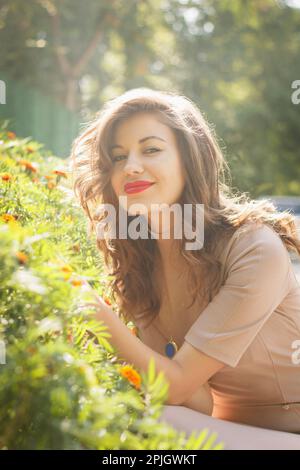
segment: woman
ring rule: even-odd
[[[179,405],[188,407],[215,418],[281,431],[300,433],[300,367],[297,358],[300,336],[300,287],[293,272],[288,250],[300,251],[294,217],[288,213],[278,213],[270,201],[263,200],[258,202],[248,199],[245,194],[235,196],[225,181],[227,166],[212,130],[197,107],[185,96],[138,87],[106,103],[92,124],[74,142],[72,153],[75,177],[74,190],[90,221],[90,233],[97,233],[97,245],[113,278],[111,285],[113,297],[117,302],[124,321],[115,316],[110,307],[99,297],[97,318],[106,323],[111,335],[111,342],[120,356],[142,371],[147,371],[150,358],[154,356],[157,372],[163,371],[169,383],[168,405]],[[186,231],[179,239],[165,229],[182,226],[182,220],[169,211],[169,226],[165,223],[163,207],[171,208],[174,204],[184,212],[188,205],[203,209],[201,225],[193,212],[191,221],[193,230],[203,242],[201,247],[188,249]],[[136,237],[137,225],[127,224],[125,237],[103,235],[104,203],[117,209],[115,233],[120,234],[120,221],[126,212],[131,223],[136,220],[147,225],[147,237]],[[126,325],[130,321],[138,327],[138,337],[133,336]]]

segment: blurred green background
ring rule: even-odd
[[[73,139],[105,101],[133,87],[146,86],[185,94],[195,102],[214,127],[231,170],[234,186],[256,198],[263,194],[300,195],[300,105],[292,102],[293,82],[300,79],[300,0],[146,0],[84,0],[0,0],[0,79],[6,84],[6,104],[0,104],[0,118],[11,118],[10,129],[22,136],[30,136],[40,141],[55,154],[63,158],[68,157]]]

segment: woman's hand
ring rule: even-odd
[[[94,301],[89,301],[84,303],[81,308],[89,307],[87,306],[95,307],[97,312],[97,316],[99,319],[99,314],[101,317],[101,312],[104,316],[107,312],[110,307],[109,306],[101,296],[93,289],[92,288],[88,282],[82,279],[84,287],[85,285],[84,290],[89,293],[92,294],[93,300]]]

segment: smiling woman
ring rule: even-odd
[[[112,336],[111,341],[122,357],[146,372],[151,356],[155,359],[158,371],[164,371],[170,385],[168,404],[189,406],[226,422],[230,434],[231,421],[300,434],[300,375],[291,360],[291,343],[300,336],[300,289],[292,270],[287,250],[300,254],[300,244],[294,218],[291,214],[278,212],[269,200],[253,201],[244,194],[234,195],[224,179],[227,166],[212,130],[195,104],[182,95],[144,88],[131,90],[105,104],[95,120],[74,142],[72,153],[75,179],[74,190],[89,219],[90,233],[104,217],[98,210],[101,204],[111,204],[114,208],[126,210],[131,221],[139,220],[140,213],[152,231],[153,212],[157,215],[153,238],[133,237],[129,229],[123,239],[97,239],[98,249],[103,253],[106,266],[110,268],[112,293],[126,322],[131,321],[138,327],[138,338],[128,333],[127,328],[108,307],[98,311],[98,318],[108,324]],[[165,237],[164,214],[163,207],[171,208],[176,205],[183,209],[188,205],[203,207],[203,246],[199,249],[186,249],[187,235],[184,231],[181,238],[175,237],[176,219],[174,213],[169,211],[169,236]],[[192,229],[196,229],[196,214],[192,213]],[[117,231],[121,222],[120,211],[116,219]],[[214,408],[209,403],[212,395]]]
[[[165,204],[169,206],[178,201],[183,191],[185,183],[185,177],[184,170],[177,146],[175,136],[169,127],[160,122],[158,115],[146,113],[137,113],[117,128],[115,134],[115,142],[123,142],[122,147],[119,143],[112,146],[114,166],[111,173],[111,184],[115,194],[118,198],[128,195],[127,205],[129,214],[136,215],[138,211],[132,210],[132,205],[138,208],[140,214],[143,205],[143,213],[148,212],[150,220],[155,205]],[[116,147],[126,149],[126,156],[120,154],[120,150],[116,151]],[[160,143],[160,147],[151,147],[158,143]]]

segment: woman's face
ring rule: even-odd
[[[123,196],[127,197],[126,207],[129,215],[141,214],[141,211],[131,211],[130,206],[136,202],[144,205],[146,213],[151,214],[151,204],[165,204],[169,206],[178,201],[183,191],[185,183],[185,173],[177,146],[175,135],[171,129],[157,120],[154,114],[141,112],[129,118],[118,126],[115,133],[110,153],[113,163],[111,181],[112,187],[117,197]],[[140,180],[154,183],[142,191],[134,192],[136,188],[132,190],[126,190],[125,185]]]

